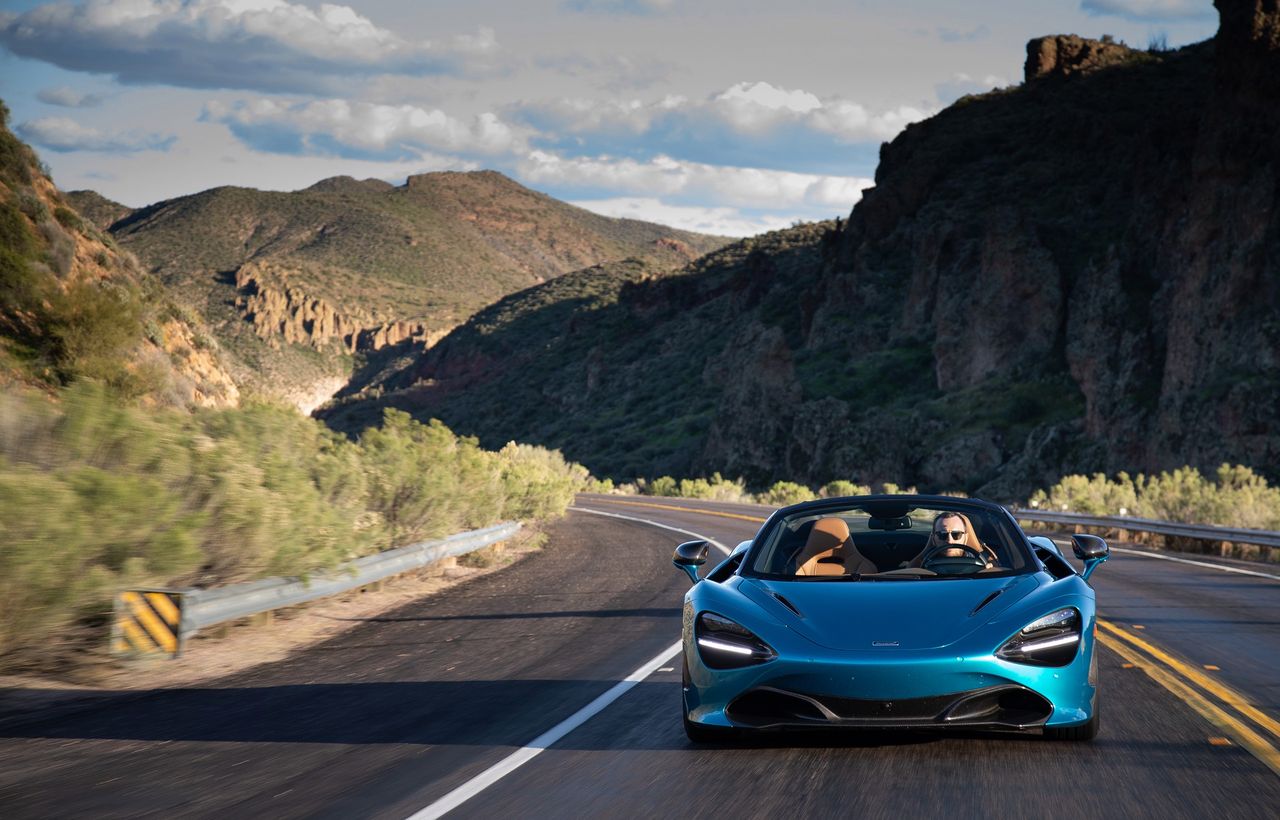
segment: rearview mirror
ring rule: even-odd
[[[1086,581],[1098,566],[1109,558],[1109,547],[1104,539],[1097,536],[1085,534],[1076,534],[1071,536],[1073,551],[1076,557],[1084,561],[1085,568],[1081,576]]]
[[[678,568],[687,573],[694,584],[698,582],[697,568],[706,563],[710,542],[703,540],[696,540],[679,544],[675,549],[673,557],[673,564]]]
[[[1074,554],[1078,559],[1089,560],[1107,557],[1109,553],[1109,547],[1103,538],[1097,536],[1085,534],[1077,534],[1071,536]]]

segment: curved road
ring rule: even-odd
[[[1274,817],[1280,812],[1280,758],[1266,758],[1280,743],[1280,580],[1124,553],[1096,573],[1101,615],[1112,624],[1100,660],[1104,692],[1102,733],[1093,744],[1049,743],[1034,735],[884,734],[788,737],[724,748],[692,747],[679,725],[679,658],[664,659],[679,635],[679,605],[688,582],[670,566],[671,547],[687,537],[655,523],[709,536],[728,546],[754,535],[764,508],[673,500],[582,496],[578,508],[648,520],[651,524],[577,510],[553,527],[548,547],[514,565],[387,613],[289,658],[198,687],[113,696],[87,712],[38,716],[0,731],[0,815],[7,817],[402,817],[434,815],[452,793],[452,816],[903,815]],[[613,701],[557,739],[528,744],[606,693]],[[646,665],[653,669],[619,695],[616,684]],[[494,774],[515,753],[522,765]]]

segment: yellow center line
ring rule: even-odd
[[[1280,723],[1251,704],[1240,693],[1216,680],[1195,667],[1178,659],[1151,643],[1099,618],[1098,623],[1102,628],[1144,650],[1156,659],[1162,661],[1185,678],[1221,700],[1268,731],[1276,738],[1280,738]]]
[[[1186,703],[1212,724],[1233,737],[1276,774],[1280,776],[1280,752],[1246,724],[1226,712],[1168,671],[1141,655],[1134,649],[1104,633],[1098,633],[1097,638],[1100,643],[1144,671],[1152,679]]]
[[[766,518],[726,512],[699,509],[682,506],[645,502],[608,499],[594,499],[588,499],[585,503],[599,501],[607,503],[618,504],[676,511],[729,518],[758,522],[765,522]]]

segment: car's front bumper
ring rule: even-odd
[[[695,648],[686,643],[685,656],[688,672],[684,694],[690,721],[709,726],[734,726],[761,729],[810,728],[977,728],[1018,729],[1085,724],[1093,715],[1096,686],[1092,634],[1086,632],[1084,645],[1071,665],[1055,668],[1030,666],[1002,661],[989,653],[966,656],[944,651],[825,652],[802,658],[783,656],[761,665],[729,670],[707,668]]]

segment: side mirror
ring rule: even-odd
[[[675,566],[688,574],[692,583],[696,584],[699,580],[696,569],[706,563],[709,546],[709,542],[705,540],[697,540],[682,543],[677,546],[672,559]]]
[[[1104,539],[1097,536],[1085,534],[1077,534],[1071,536],[1073,551],[1076,557],[1084,561],[1085,567],[1082,577],[1086,580],[1098,566],[1109,558],[1109,547]]]

